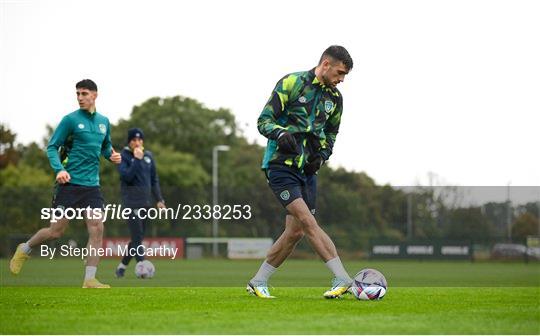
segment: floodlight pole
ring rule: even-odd
[[[510,242],[511,242],[512,236],[511,230],[512,230],[511,226],[512,216],[512,212],[511,214],[512,209],[512,205],[510,197],[510,186],[511,182],[508,182],[507,189],[507,216],[506,220],[507,228],[507,237],[509,241]]]
[[[213,172],[212,176],[213,194],[213,204],[211,212],[213,220],[212,231],[213,236],[214,240],[213,245],[213,256],[216,257],[218,256],[218,245],[217,241],[218,233],[218,224],[219,226],[218,219],[214,214],[214,208],[218,203],[218,152],[221,151],[228,151],[231,147],[224,145],[213,146],[212,164]]]

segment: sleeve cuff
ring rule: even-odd
[[[61,169],[57,169],[53,170],[55,171],[55,174],[57,174],[62,171],[65,171],[65,168],[59,168]]]
[[[110,158],[112,154],[112,150],[110,149],[103,151],[102,154],[106,159],[110,161]]]
[[[323,160],[326,161],[328,160],[329,156],[327,153],[323,152],[319,152],[320,155]]]
[[[280,137],[279,136],[283,134],[286,130],[281,128],[277,128],[279,129],[276,129],[270,133],[270,137],[272,140],[276,140]]]

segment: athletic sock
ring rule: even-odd
[[[119,269],[126,269],[127,267],[127,265],[126,265],[121,262],[117,267]]]
[[[344,267],[339,257],[336,257],[326,262],[326,266],[332,271],[336,278],[345,279],[349,281],[353,281],[352,280],[344,268]]]
[[[95,278],[96,273],[97,269],[97,267],[95,266],[86,266],[85,273],[85,280],[87,280]]]
[[[267,282],[270,277],[277,269],[271,265],[265,260],[260,267],[260,268],[256,274],[251,280],[253,282]]]
[[[21,249],[22,247],[23,252],[27,254],[30,254],[32,250],[28,243],[29,242],[25,242],[24,244],[23,242]]]

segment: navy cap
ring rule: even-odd
[[[144,135],[141,129],[139,128],[132,128],[128,130],[128,135],[127,139],[128,143],[133,139],[136,138],[144,139]]]

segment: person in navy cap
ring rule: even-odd
[[[132,128],[128,130],[127,145],[121,152],[121,163],[118,168],[121,179],[121,186],[122,202],[124,207],[133,209],[127,221],[131,236],[131,240],[128,247],[129,253],[123,257],[116,270],[116,277],[123,277],[126,269],[131,259],[135,257],[137,262],[144,260],[144,247],[141,247],[147,224],[147,219],[139,209],[147,209],[153,206],[155,200],[157,202],[156,206],[161,209],[165,209],[165,203],[161,193],[158,176],[154,159],[151,152],[144,150],[144,132],[139,128]]]

